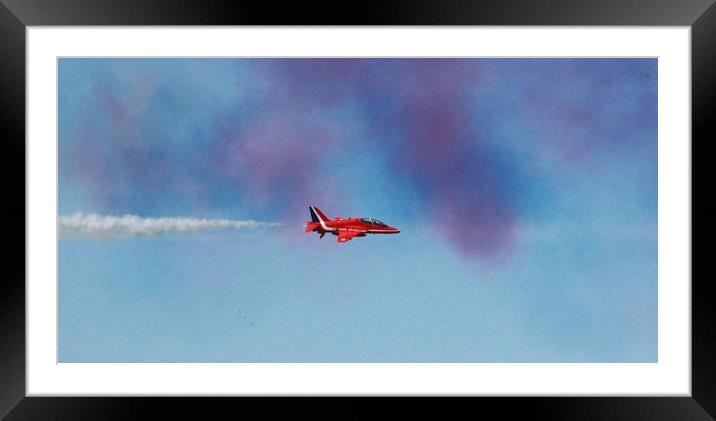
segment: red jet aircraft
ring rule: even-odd
[[[399,229],[389,226],[379,220],[368,218],[347,218],[337,217],[331,220],[327,217],[316,207],[310,206],[309,208],[312,220],[306,224],[305,232],[315,232],[320,233],[320,239],[328,232],[338,237],[336,242],[343,243],[349,241],[355,237],[363,237],[367,234],[396,234],[400,232]]]

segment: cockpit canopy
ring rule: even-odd
[[[370,218],[361,218],[361,221],[367,223],[376,225],[381,226],[387,226],[386,224],[376,219]]]

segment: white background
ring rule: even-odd
[[[75,28],[27,27],[27,395],[184,395],[343,394],[588,395],[690,395],[690,214],[690,30],[686,27],[655,28],[517,27],[304,28],[160,27],[91,27]],[[626,364],[271,364],[149,364],[57,363],[57,239],[56,235],[57,183],[57,61],[57,56],[273,56],[306,56],[537,57],[658,57],[659,168],[658,363]]]

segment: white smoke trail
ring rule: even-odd
[[[120,237],[137,236],[150,236],[174,232],[192,232],[217,229],[233,229],[238,230],[277,226],[282,224],[247,220],[176,218],[172,217],[158,218],[144,218],[134,215],[112,216],[93,214],[76,213],[71,215],[59,217],[59,233],[61,237],[79,237],[105,239]]]

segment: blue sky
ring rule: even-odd
[[[224,230],[105,239],[59,238],[59,357],[61,362],[652,362],[657,360],[657,65],[656,59],[84,59],[64,58],[59,62],[59,215],[79,212],[118,216],[212,218],[281,222],[283,226],[240,231]],[[358,238],[344,245],[303,232],[309,205],[317,205],[329,216],[370,216],[402,229],[399,235]]]

